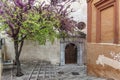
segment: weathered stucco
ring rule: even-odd
[[[71,9],[72,8],[76,11],[72,13],[68,16],[73,16],[73,20],[77,21],[78,22],[83,22],[87,25],[87,4],[86,0],[77,0],[77,1],[72,3],[71,5]],[[83,32],[87,33],[87,26],[83,31],[82,29]]]
[[[120,80],[120,75],[119,77],[120,71],[120,44],[119,46],[120,38],[120,30],[119,32],[120,24],[120,13],[119,15],[120,9],[120,0],[88,0],[88,29],[88,35],[90,36],[87,36],[88,40],[87,47],[87,67],[88,73],[89,75],[93,75],[98,77],[102,77],[113,78],[115,80]]]
[[[119,80],[120,78],[119,74],[120,72],[120,61],[117,59],[120,59],[119,55],[118,55],[120,52],[120,45],[110,44],[104,44],[100,43],[102,44],[98,43],[100,44],[96,43],[88,43],[87,46],[87,66],[88,74],[91,75],[97,76],[99,77],[103,77],[112,78],[116,80]],[[115,55],[114,57],[111,55]]]

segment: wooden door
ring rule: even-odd
[[[65,64],[73,64],[77,63],[77,46],[74,44],[71,43],[67,45],[65,49]]]

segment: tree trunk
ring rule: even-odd
[[[17,38],[14,39],[14,44],[15,54],[15,58],[16,62],[15,60],[16,64],[17,70],[16,76],[20,77],[20,76],[24,75],[21,71],[21,66],[19,58],[20,56],[20,54],[21,50],[20,52],[18,48],[20,47],[18,45],[19,43]]]
[[[21,64],[19,59],[19,55],[15,55],[17,56],[14,58],[16,58],[16,62],[17,70],[16,76],[20,77],[20,76],[24,75],[21,71]]]

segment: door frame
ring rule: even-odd
[[[84,42],[60,42],[60,63],[61,67],[63,65],[65,65],[65,49],[66,45],[69,45],[67,44],[72,43],[76,45],[77,47],[77,64],[79,65],[83,65],[84,63],[83,59],[84,47]]]

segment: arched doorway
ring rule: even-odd
[[[66,44],[65,51],[65,64],[77,64],[77,46],[75,44],[71,43],[70,42],[67,46]]]

